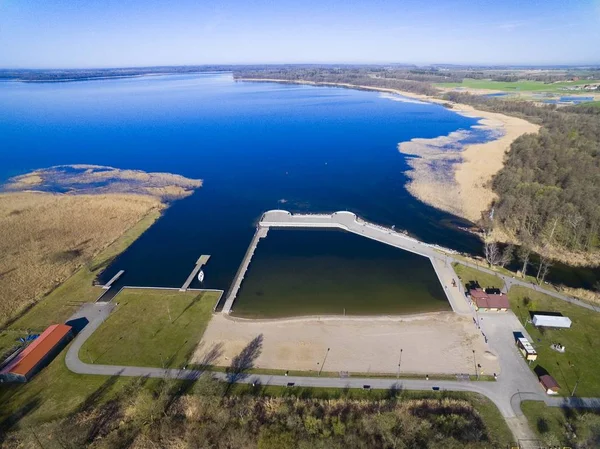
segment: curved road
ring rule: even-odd
[[[479,393],[491,399],[509,423],[516,439],[525,439],[533,437],[526,424],[519,407],[520,399],[516,402],[514,394],[520,391],[523,396],[527,395],[527,399],[535,398],[541,400],[546,399],[532,373],[525,365],[512,343],[509,345],[508,362],[503,361],[506,357],[501,353],[502,373],[496,382],[482,381],[461,381],[414,379],[370,378],[351,377],[347,378],[287,376],[255,374],[246,376],[236,381],[247,383],[259,383],[265,385],[287,386],[290,382],[302,387],[363,388],[367,385],[374,389],[419,390],[430,390],[434,387],[449,391],[465,391]],[[80,359],[80,354],[85,360],[86,354],[80,350],[86,341],[118,305],[114,303],[85,304],[71,319],[85,318],[89,322],[76,337],[68,349],[65,361],[68,369],[76,373],[93,375],[172,378],[194,380],[204,372],[199,370],[167,369],[144,367],[89,364]],[[496,327],[493,317],[503,319],[506,315],[494,314],[486,317],[486,331],[491,341],[496,339],[496,329],[503,329],[505,324]],[[219,380],[227,381],[226,373],[213,371],[212,375]],[[513,314],[512,319],[518,322]],[[515,371],[515,364],[519,368]]]
[[[237,382],[282,386],[292,383],[296,386],[307,387],[361,388],[367,385],[373,389],[428,390],[434,387],[449,391],[466,391],[482,394],[493,402],[507,422],[517,440],[535,439],[519,406],[523,400],[540,400],[551,406],[600,407],[600,398],[564,398],[548,397],[539,385],[536,377],[528,367],[515,346],[513,332],[527,333],[513,312],[503,313],[480,313],[475,315],[478,325],[489,341],[490,346],[499,358],[501,370],[496,382],[433,380],[420,379],[307,377],[254,374],[239,378]],[[344,226],[351,231],[430,258],[455,312],[465,315],[472,312],[460,290],[450,289],[449,284],[456,275],[448,262],[453,261],[503,278],[507,291],[513,284],[535,289],[554,297],[591,310],[600,312],[599,308],[559,293],[547,290],[442,252],[439,248],[428,245],[389,229],[365,222],[350,213],[339,212],[332,215],[297,217],[283,211],[271,211],[262,218],[267,226],[271,225],[265,218],[277,217],[273,224],[280,225],[287,220],[295,222],[299,219],[321,227],[324,223]],[[197,370],[167,369],[143,367],[88,364],[80,359],[80,351],[85,342],[118,305],[111,301],[84,305],[71,319],[85,318],[89,321],[70,346],[65,359],[68,369],[76,373],[94,375],[171,378],[194,380],[204,372]],[[225,381],[229,380],[224,372],[212,372],[213,377]],[[81,354],[85,360],[87,354]]]

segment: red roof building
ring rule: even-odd
[[[476,310],[481,311],[507,311],[509,308],[509,301],[507,295],[502,293],[488,293],[480,288],[476,288],[469,291],[472,300]]]
[[[48,327],[41,335],[9,362],[0,370],[0,382],[26,382],[39,370],[48,363],[60,352],[72,337],[72,330],[71,326],[61,324],[57,324]]]

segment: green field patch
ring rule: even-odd
[[[520,406],[527,419],[531,429],[536,433],[541,441],[549,447],[560,446],[589,448],[596,447],[600,438],[600,410],[579,410],[567,408],[551,407],[540,401],[524,401]]]
[[[473,282],[477,282],[481,288],[496,288],[500,289],[504,287],[504,281],[499,277],[493,274],[486,273],[459,263],[452,263],[453,267],[462,284],[464,286]]]
[[[27,427],[35,423],[49,421],[63,417],[77,410],[87,398],[94,394],[98,403],[111,398],[115,391],[132,380],[125,378],[79,375],[68,370],[65,364],[65,355],[68,348],[65,348],[51,363],[25,384],[7,384],[0,387],[0,429],[17,425]]]
[[[162,367],[181,367],[187,364],[197,344],[200,340],[212,315],[212,311],[220,295],[220,292],[200,292],[194,291],[180,292],[176,290],[124,289],[112,300],[118,304],[112,313],[82,346],[79,355],[81,360],[88,363],[135,366]]]
[[[446,88],[458,88],[460,87],[474,89],[481,89],[510,92],[558,92],[571,95],[571,94],[586,93],[585,91],[574,91],[566,90],[566,88],[600,82],[596,80],[582,80],[570,82],[545,83],[538,81],[525,80],[513,82],[506,82],[487,80],[470,79],[466,78],[462,83],[439,83],[434,86]]]
[[[600,349],[600,314],[590,310],[524,287],[513,286],[508,294],[512,309],[533,339],[533,344],[538,354],[537,360],[530,367],[535,370],[545,370],[554,377],[561,387],[560,394],[566,396],[571,395],[576,386],[576,396],[583,397],[595,397],[600,396],[600,359],[597,355]],[[568,329],[551,329],[537,328],[527,321],[531,319],[530,311],[547,312],[557,312],[572,319],[572,326]],[[564,354],[551,349],[551,344],[560,343],[567,349]]]

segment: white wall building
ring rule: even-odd
[[[567,317],[563,316],[545,315],[541,315],[535,314],[532,321],[535,327],[541,327],[567,328],[571,327],[572,321]]]

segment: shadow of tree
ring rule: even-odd
[[[549,430],[549,425],[546,419],[542,417],[538,418],[538,419],[536,424],[538,432],[542,434],[548,432]]]
[[[7,431],[14,426],[27,415],[39,407],[41,402],[39,398],[34,398],[8,416],[0,422],[0,447],[4,441],[7,435]]]
[[[192,307],[196,304],[202,300],[205,295],[204,293],[200,293],[192,299],[189,303],[173,321],[172,323],[174,323]]]
[[[201,370],[205,370],[210,367],[220,358],[223,353],[223,344],[224,343],[220,342],[213,345],[208,351],[203,354],[201,359],[194,365],[195,368]]]
[[[261,353],[263,340],[263,334],[260,334],[252,340],[232,361],[230,367],[227,368],[226,372],[229,385],[244,379],[248,376],[248,370],[253,369],[254,363]]]

